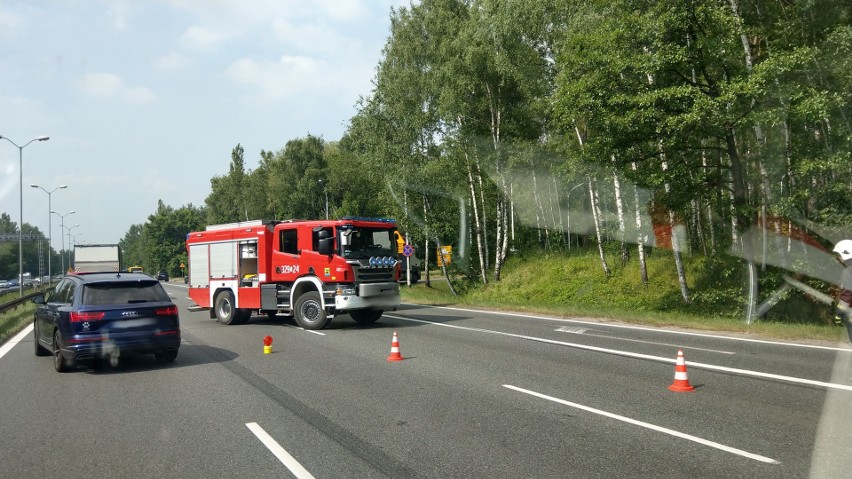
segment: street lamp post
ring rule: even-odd
[[[69,270],[72,266],[72,261],[71,257],[72,253],[71,246],[71,231],[75,228],[80,226],[79,224],[75,224],[75,225],[67,227],[68,237],[68,244],[69,248],[68,253],[68,264]]]
[[[327,190],[325,184],[321,178],[319,182],[322,186],[324,191],[325,197],[325,219],[328,220],[329,218],[328,201],[328,197]]]
[[[49,235],[48,258],[48,285],[52,284],[52,269],[51,265],[52,249],[52,212],[51,199],[52,193],[59,189],[63,189],[67,188],[67,185],[62,185],[55,188],[49,191],[42,187],[36,184],[29,185],[33,188],[40,188],[48,194],[49,202],[49,213],[48,217],[49,221]]]
[[[83,233],[81,232],[75,235],[70,234],[70,229],[69,231],[69,235],[72,240],[69,240],[69,251],[74,251],[74,247],[79,244],[83,239]],[[69,261],[69,266],[70,264],[70,259]]]
[[[65,247],[64,244],[64,217],[77,212],[73,210],[63,215],[55,211],[50,212],[57,215],[61,217],[61,225],[60,236],[62,243],[60,252],[60,256],[62,263],[62,274],[64,275],[66,271],[64,261],[64,256],[62,253]]]
[[[18,235],[19,243],[19,295],[23,297],[23,250],[22,245],[23,231],[23,200],[22,161],[22,152],[24,148],[34,141],[45,141],[50,138],[47,136],[41,136],[31,140],[22,146],[17,145],[15,142],[8,138],[0,135],[0,139],[4,139],[19,149],[19,190],[20,188],[19,201],[20,208],[19,215],[19,220],[20,218]]]

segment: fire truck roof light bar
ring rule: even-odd
[[[389,218],[367,217],[348,216],[340,218],[343,220],[356,221],[376,222],[385,223],[396,223],[395,219]]]

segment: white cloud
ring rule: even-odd
[[[366,5],[373,0],[341,0],[315,0],[314,4],[320,8],[323,12],[323,16],[327,16],[342,21],[352,21],[363,17],[370,8]]]
[[[0,44],[8,46],[0,58],[0,119],[8,122],[0,131],[21,142],[45,133],[52,139],[24,153],[24,183],[68,184],[70,190],[54,197],[53,209],[78,210],[72,217],[87,241],[117,242],[132,224],[145,222],[160,196],[168,204],[204,204],[211,175],[227,173],[231,149],[238,142],[245,146],[249,165],[259,160],[259,150],[275,151],[286,141],[309,132],[332,140],[340,137],[359,94],[367,94],[387,31],[390,5],[408,4],[409,0],[158,0],[152,1],[108,0],[84,1],[0,0]],[[17,219],[17,150],[8,145],[0,147],[0,213],[9,212]],[[93,185],[115,184],[126,189],[126,183],[144,184],[139,202],[84,201]],[[47,231],[46,198],[25,188],[24,220]],[[92,178],[82,172],[115,176],[126,170],[136,171],[134,178]],[[144,160],[152,174],[114,165],[132,165]],[[144,111],[126,112],[135,102],[144,103]],[[113,189],[97,192],[104,199],[115,195]],[[111,152],[125,150],[119,160]]]
[[[181,43],[190,48],[205,50],[212,50],[226,40],[230,38],[231,35],[222,30],[207,27],[197,26],[192,26],[185,31],[181,37]]]
[[[17,131],[21,131],[22,136],[31,135],[33,131],[49,131],[51,127],[62,121],[62,115],[57,114],[50,105],[46,104],[43,97],[36,96],[30,97],[0,95],[0,112],[8,118],[14,118],[14,123]],[[15,131],[10,131],[7,125],[4,134],[11,136],[16,135]]]
[[[14,30],[20,26],[23,22],[21,16],[11,11],[0,8],[0,35],[2,35],[2,32],[9,32]]]
[[[121,78],[116,75],[107,73],[86,74],[79,83],[80,88],[85,94],[96,97],[105,98],[111,98],[116,97],[125,99],[135,103],[147,103],[154,100],[155,96],[151,91],[144,87],[131,87],[126,85]]]
[[[302,52],[320,52],[337,56],[341,53],[351,49],[358,41],[353,39],[353,35],[343,36],[334,27],[312,23],[303,23],[295,24],[287,20],[279,19],[273,22],[272,28],[276,39]]]
[[[125,29],[127,25],[127,18],[128,7],[126,3],[122,2],[111,2],[108,11],[108,15],[111,19],[113,27],[118,31],[121,31]]]
[[[256,96],[273,100],[280,100],[286,98],[300,97],[313,92],[322,91],[327,88],[324,72],[329,67],[325,63],[305,56],[283,56],[276,62],[260,62],[250,59],[242,59],[230,65],[227,70],[227,74],[230,78],[238,83],[255,87],[260,91]]]
[[[189,59],[184,55],[178,52],[172,52],[163,56],[156,60],[155,65],[159,70],[170,71],[179,69],[189,64]]]
[[[12,201],[12,194],[18,192],[18,179],[17,164],[10,161],[6,163],[0,163],[0,169],[3,173],[0,177],[0,202],[11,205]],[[16,197],[14,202],[17,207],[18,200]],[[12,208],[8,207],[5,209],[10,212]]]

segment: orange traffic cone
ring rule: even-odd
[[[678,392],[690,392],[694,391],[694,387],[688,382],[687,370],[683,351],[679,348],[677,356],[674,381],[668,388],[673,391]]]
[[[395,330],[392,339],[391,351],[387,361],[400,361],[404,359],[400,353],[398,336]]]

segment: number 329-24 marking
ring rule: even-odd
[[[299,265],[279,265],[276,269],[277,273],[282,274],[294,274],[292,273],[299,274]]]

